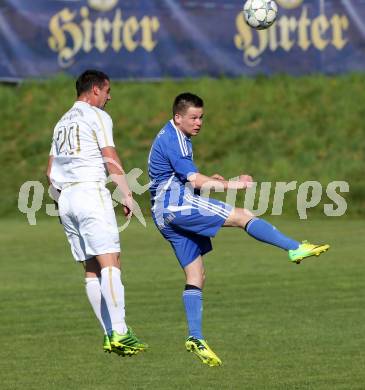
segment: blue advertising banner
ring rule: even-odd
[[[0,4],[0,79],[13,81],[31,77],[46,77],[62,71],[75,75],[87,68],[101,68],[115,79],[156,79],[165,77],[236,76],[245,75],[287,73],[297,75],[318,72],[330,74],[365,70],[365,0],[277,0],[279,11],[277,22],[267,30],[257,31],[247,26],[242,14],[243,0],[90,0],[3,0]]]

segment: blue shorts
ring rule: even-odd
[[[182,268],[184,268],[199,256],[207,253],[212,250],[212,246],[210,238],[215,236],[231,212],[232,206],[220,201],[213,199],[201,197],[197,195],[186,195],[183,206],[169,206],[164,209],[163,217],[163,221],[156,221],[156,215],[153,214],[154,220],[164,238],[169,241]]]

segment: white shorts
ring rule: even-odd
[[[66,235],[71,247],[72,253],[76,261],[84,261],[91,258],[96,255],[120,252],[120,245],[119,234],[115,214],[111,197],[109,190],[102,184],[97,182],[86,182],[71,185],[62,190],[59,200],[59,211]]]

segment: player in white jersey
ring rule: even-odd
[[[76,81],[77,99],[72,108],[64,114],[54,128],[51,150],[48,163],[47,176],[51,185],[57,189],[60,194],[58,201],[60,217],[75,260],[83,263],[85,271],[86,292],[91,305],[104,331],[103,349],[107,352],[115,352],[122,356],[130,356],[147,349],[147,345],[139,340],[126,324],[125,319],[124,287],[121,281],[119,233],[110,192],[105,186],[108,174],[121,193],[125,216],[130,219],[133,211],[133,198],[125,177],[124,172],[113,141],[112,118],[103,110],[110,98],[110,78],[102,72],[94,70],[86,70]]]

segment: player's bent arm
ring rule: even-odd
[[[244,189],[250,187],[250,183],[252,183],[252,178],[247,175],[247,180],[230,181],[218,179],[219,180],[207,176],[200,173],[193,173],[187,177],[188,181],[191,183],[194,188],[199,189],[214,189],[212,188],[219,189],[225,189],[223,190],[232,189]],[[251,180],[248,179],[251,178]]]
[[[133,208],[133,201],[132,194],[129,188],[123,168],[119,157],[117,152],[114,147],[109,146],[101,149],[102,155],[111,179],[114,182],[121,193],[122,197],[122,201],[123,205],[127,207],[131,212]]]

